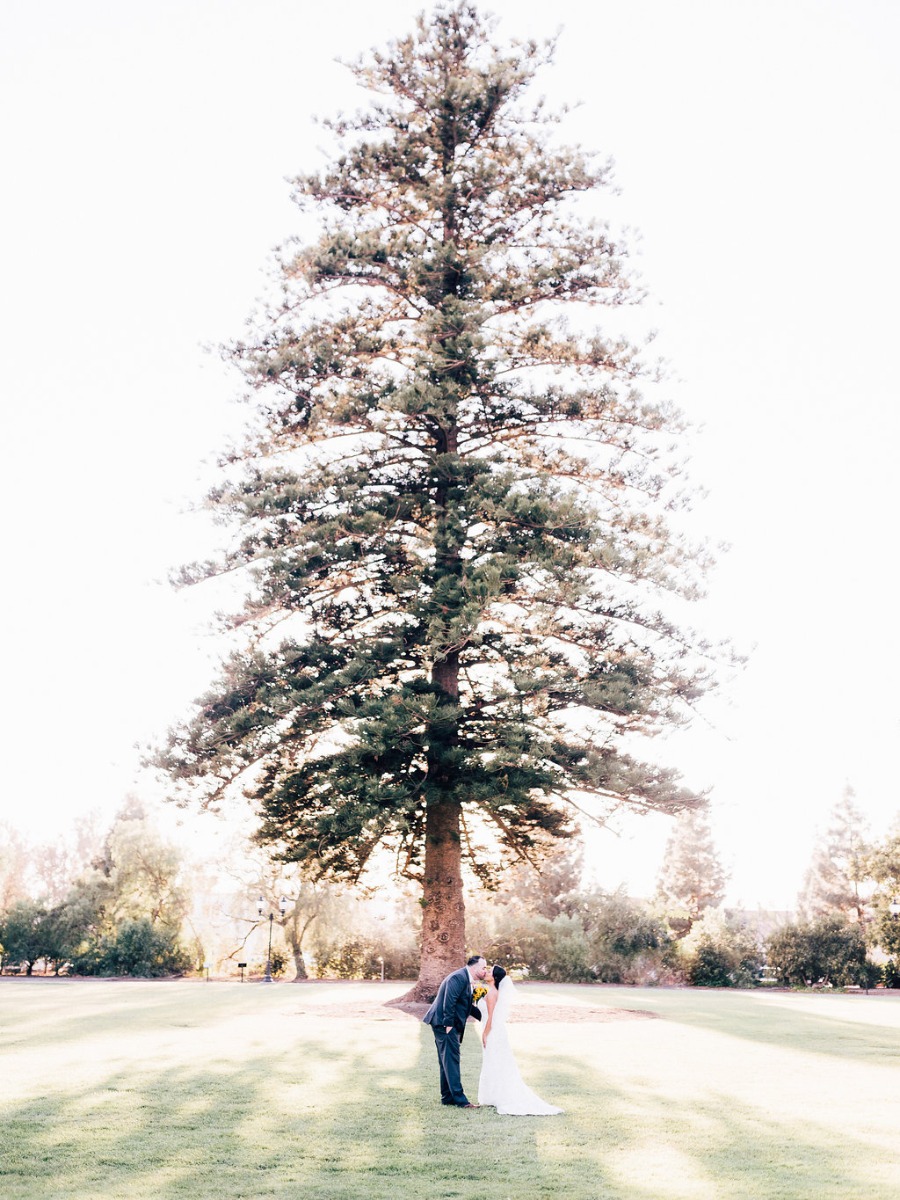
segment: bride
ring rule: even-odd
[[[498,1114],[509,1115],[554,1115],[564,1111],[542,1101],[522,1080],[508,1038],[507,1019],[515,991],[513,982],[501,966],[493,965],[492,978],[487,994],[477,1003],[482,1012],[482,1036],[484,1052],[478,1091],[478,1104],[495,1107]]]

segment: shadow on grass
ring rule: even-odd
[[[223,1060],[204,1069],[109,1071],[100,1085],[8,1107],[4,1115],[0,1192],[5,1200],[75,1198],[217,1196],[253,1197],[309,1195],[346,1200],[430,1196],[451,1200],[479,1190],[488,1174],[511,1194],[531,1197],[560,1196],[570,1169],[553,1156],[543,1163],[535,1138],[539,1117],[508,1123],[489,1110],[463,1111],[441,1107],[432,1034],[410,1022],[410,1035],[419,1041],[413,1069],[377,1069],[368,1053],[343,1049],[339,1043],[304,1040],[299,1061],[278,1061],[265,1054],[239,1065]],[[476,1087],[480,1050],[466,1045],[468,1077]],[[317,1083],[325,1063],[337,1068],[337,1083],[323,1091]]]
[[[110,1069],[98,1085],[8,1106],[4,1116],[0,1194],[7,1200],[113,1200],[117,1197],[167,1199],[188,1196],[253,1198],[315,1195],[318,1200],[459,1200],[483,1189],[495,1200],[650,1200],[696,1194],[704,1198],[861,1196],[870,1180],[857,1178],[848,1162],[849,1138],[836,1147],[833,1130],[807,1120],[786,1126],[728,1096],[674,1109],[651,1090],[616,1088],[588,1064],[567,1057],[528,1071],[529,1083],[567,1109],[561,1118],[502,1118],[489,1109],[465,1111],[440,1107],[435,1049],[430,1030],[410,1020],[407,1034],[419,1042],[412,1062],[393,1067],[377,1024],[335,1022],[334,1038],[302,1036],[290,1052],[257,1050],[240,1059],[224,1055],[199,1067]],[[463,1052],[464,1083],[475,1092],[481,1057],[476,1040],[467,1038]]]
[[[894,1194],[890,1185],[900,1169],[900,1155],[886,1156],[874,1141],[813,1120],[780,1121],[754,1105],[737,1103],[731,1094],[694,1101],[677,1113],[658,1096],[644,1096],[640,1109],[641,1133],[620,1148],[616,1185],[609,1193],[601,1190],[596,1195],[624,1200],[659,1200],[663,1197],[697,1196],[705,1200],[856,1200],[868,1195]]]
[[[204,1014],[185,1008],[180,984],[167,981],[115,980],[84,981],[64,979],[13,980],[0,994],[0,1053],[7,1047],[44,1049],[49,1044],[69,1042],[97,1035],[107,1036],[130,1030],[133,1023],[138,992],[143,1028],[152,1029],[198,1026],[204,1024]],[[65,1007],[65,991],[77,988],[78,1003],[69,1013]],[[188,984],[193,989],[202,989],[205,984]]]

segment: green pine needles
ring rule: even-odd
[[[602,226],[578,216],[579,197],[608,187],[609,166],[554,142],[556,119],[524,106],[525,91],[550,50],[532,43],[495,46],[491,23],[465,2],[419,17],[414,32],[352,69],[377,98],[364,114],[329,124],[342,151],[325,172],[296,179],[296,201],[321,219],[319,241],[283,252],[280,295],[257,319],[254,335],[227,350],[253,388],[257,424],[211,503],[238,537],[221,562],[189,570],[186,579],[241,569],[251,594],[233,626],[250,634],[189,725],[174,731],[158,762],[206,804],[242,786],[262,813],[259,838],[322,876],[357,879],[379,846],[393,850],[401,872],[424,883],[423,992],[464,954],[462,860],[483,878],[512,857],[528,856],[573,830],[573,805],[602,817],[619,805],[674,812],[699,802],[670,771],[640,761],[624,747],[684,717],[708,682],[703,646],[665,617],[665,595],[693,596],[699,559],[668,526],[676,469],[668,455],[678,418],[637,389],[653,373],[627,338],[599,330],[596,313],[640,299],[625,270],[625,253]]]

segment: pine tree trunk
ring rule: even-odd
[[[429,808],[426,819],[425,870],[423,884],[423,909],[422,946],[419,978],[404,1000],[427,1001],[433,999],[443,978],[465,963],[465,909],[461,869],[460,813],[458,804],[444,801]]]
[[[422,941],[419,978],[404,1000],[429,1001],[433,999],[443,978],[465,963],[465,907],[462,876],[461,815],[458,800],[443,799],[431,802],[426,813]],[[454,705],[459,701],[459,651],[450,648],[432,667],[432,681]],[[443,577],[459,575],[460,561],[458,549],[450,537],[436,556],[436,568]],[[456,454],[458,447],[455,420],[439,436],[436,451],[441,454]],[[436,757],[430,765],[431,774],[450,791],[450,780],[445,774],[446,769]],[[447,505],[447,488],[443,484],[436,489],[435,502],[438,509],[445,512]],[[450,734],[449,743],[456,743],[456,734]]]
[[[422,901],[423,908],[422,941],[419,977],[414,987],[403,999],[431,1002],[444,976],[465,964],[465,907],[461,866],[460,808],[457,801],[446,799],[430,803],[426,816],[425,841],[425,864]],[[433,665],[432,680],[455,703],[459,694],[459,655],[454,651]]]

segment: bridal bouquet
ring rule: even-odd
[[[473,990],[472,1004],[476,1005],[487,993],[487,988],[483,986],[476,986]]]

